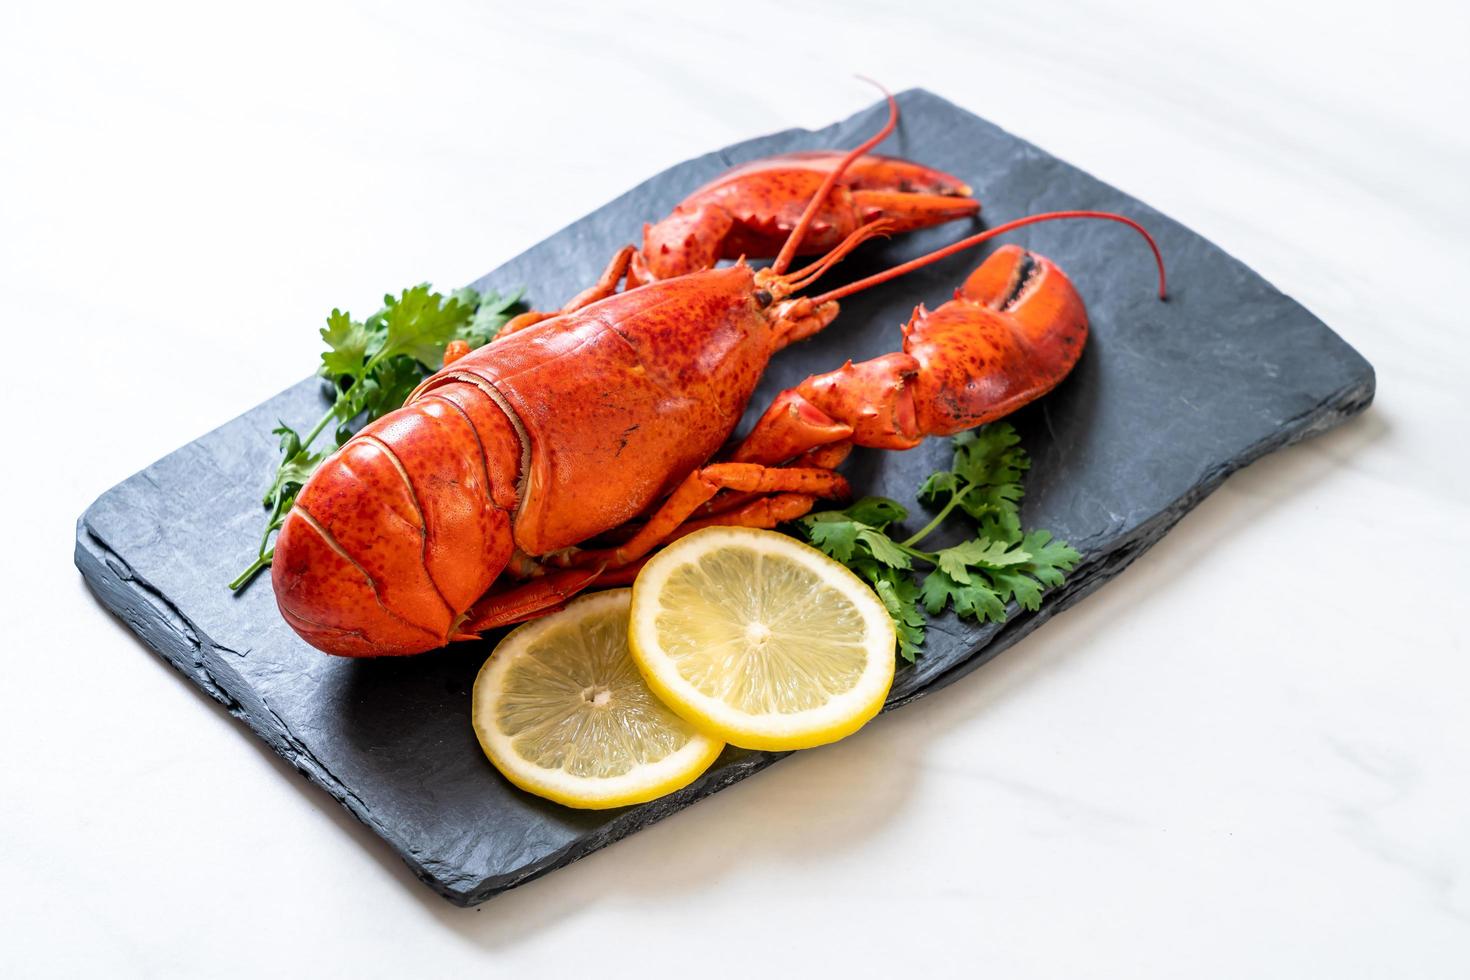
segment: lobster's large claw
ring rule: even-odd
[[[1068,374],[1082,352],[1089,328],[1084,303],[1065,274],[1051,261],[1014,245],[1005,245],[986,259],[966,280],[950,301],[931,312],[920,307],[904,330],[904,349],[918,364],[914,396],[919,425],[925,435],[949,435],[1001,417],[1050,391]]]
[[[1087,315],[1079,295],[1064,274],[1051,261],[1010,244],[997,250],[957,289],[954,299],[931,311],[920,305],[904,328],[904,349],[814,376],[780,394],[733,455],[736,460],[772,464],[788,460],[817,447],[842,442],[883,449],[910,449],[928,436],[954,434],[1002,417],[1055,388],[1077,362],[1088,335]]]
[[[643,250],[635,260],[631,283],[674,277],[709,267],[720,259],[775,257],[813,196],[845,154],[839,151],[812,151],[765,158],[734,167],[689,196],[667,218],[645,227]],[[895,232],[906,232],[973,215],[981,208],[966,184],[951,175],[911,161],[866,154],[852,162],[815,215],[797,254],[826,254],[860,226],[884,219]]]
[[[905,232],[935,225],[979,213],[981,203],[974,200],[969,186],[950,174],[904,159],[875,155],[866,155],[853,162],[844,176],[844,182],[851,188],[853,201],[863,223],[884,219],[892,223],[895,231]],[[821,152],[810,154],[793,154],[794,159],[806,156],[826,174],[841,159],[839,153]]]

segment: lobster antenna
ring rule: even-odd
[[[887,219],[880,219],[858,227],[832,250],[809,265],[795,272],[780,277],[785,283],[785,290],[795,292],[812,284],[863,242],[875,238],[886,238],[893,233],[895,223]]]
[[[837,182],[854,160],[874,147],[894,131],[898,120],[898,107],[893,95],[877,82],[862,76],[857,76],[878,88],[888,100],[889,116],[885,125],[873,136],[847,153],[826,177],[800,217],[771,267],[772,271],[779,275],[785,272],[817,212]]]
[[[962,239],[928,254],[867,277],[837,288],[812,299],[815,305],[837,300],[898,277],[1013,230],[1035,224],[1054,220],[1085,219],[1109,220],[1126,225],[1140,234],[1151,249],[1157,266],[1159,285],[1158,293],[1160,300],[1167,300],[1165,266],[1161,252],[1153,236],[1139,223],[1127,217],[1110,212],[1074,210],[1042,213],[1017,219]]]

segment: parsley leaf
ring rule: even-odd
[[[1036,578],[1049,588],[1063,584],[1064,574],[1072,569],[1080,559],[1080,554],[1067,543],[1053,540],[1051,533],[1045,530],[1032,530],[1022,540],[1021,545],[1030,555],[1030,559],[1021,565],[1019,570]]]
[[[1023,478],[1030,465],[1014,427],[999,422],[954,437],[952,467],[930,475],[918,491],[919,500],[940,510],[926,526],[905,540],[895,540],[891,526],[908,518],[905,508],[888,498],[864,498],[843,510],[812,513],[795,522],[799,532],[815,546],[852,569],[871,584],[895,623],[900,656],[912,662],[922,646],[926,621],[919,607],[934,616],[951,607],[958,616],[996,624],[1007,620],[1009,602],[1031,612],[1039,608],[1045,590],[1060,586],[1081,555],[1045,530],[1022,531],[1019,506],[1024,494]],[[974,519],[974,537],[931,553],[916,547],[958,510]],[[915,562],[930,566],[916,583]]]
[[[888,524],[906,519],[908,515],[908,510],[889,498],[877,497],[864,497],[847,507],[844,512],[853,520],[880,530],[884,529]]]
[[[977,576],[960,583],[943,570],[936,570],[926,575],[921,591],[926,609],[932,614],[938,614],[948,605],[952,604],[958,615],[976,619],[980,621],[1002,622],[1006,619],[1005,604],[1002,596],[989,582],[986,577]]]
[[[492,289],[481,295],[478,307],[467,325],[458,332],[455,339],[464,339],[473,349],[482,346],[495,338],[506,323],[522,309],[521,298],[525,289],[518,288],[502,296]]]
[[[903,548],[881,531],[870,527],[860,527],[856,534],[857,540],[867,547],[868,553],[881,564],[896,569],[908,569],[912,567],[910,556]]]
[[[1021,540],[1019,505],[1025,491],[1020,479],[1031,463],[1019,443],[1019,436],[1010,424],[1000,423],[961,433],[953,439],[955,450],[951,470],[933,474],[920,490],[920,500],[931,505],[954,504],[981,523],[986,537],[1013,542]]]
[[[352,320],[350,316],[334,308],[327,321],[327,326],[320,330],[321,336],[328,349],[322,353],[323,370],[330,375],[357,378],[362,372],[371,338],[363,324]]]
[[[442,365],[444,348],[471,319],[475,311],[474,307],[462,306],[456,298],[446,299],[437,293],[432,293],[427,283],[402,291],[399,297],[384,296],[385,307],[381,315],[385,333],[383,347],[374,357],[378,358],[406,354],[432,370]]]
[[[919,590],[911,576],[894,569],[871,562],[861,562],[853,566],[860,576],[868,580],[883,603],[894,623],[900,654],[912,662],[923,645],[927,620],[919,610]]]
[[[836,515],[821,514],[802,519],[801,523],[805,525],[807,537],[811,543],[837,560],[845,564],[853,559],[858,540],[857,533],[861,525],[854,521],[837,518]]]
[[[968,584],[970,580],[966,569],[971,566],[989,569],[999,569],[1025,562],[1031,557],[1029,553],[1012,547],[1005,540],[995,540],[982,536],[935,552],[936,565],[959,583]]]

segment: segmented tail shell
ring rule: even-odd
[[[491,398],[473,384],[444,385],[366,427],[321,466],[301,492],[278,537],[271,575],[282,617],[307,641],[326,652],[350,656],[413,654],[441,647],[454,637],[465,612],[487,590],[508,561],[513,547],[510,525],[521,445],[512,425]]]

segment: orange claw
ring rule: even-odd
[[[1080,355],[1089,332],[1085,308],[1073,285],[1053,262],[1014,245],[1005,245],[986,259],[967,279],[952,299],[931,312],[920,305],[903,329],[903,350],[811,377],[779,395],[734,454],[736,461],[776,464],[820,446],[837,443],[889,449],[911,449],[928,436],[953,434],[1001,417],[1050,391],[1066,376]]]
[[[814,194],[843,157],[844,151],[812,151],[775,156],[737,166],[687,197],[668,217],[657,223],[645,225],[643,249],[635,259],[631,284],[667,278],[714,266],[721,259],[773,257],[777,254]],[[951,175],[910,161],[878,155],[857,157],[840,178],[800,242],[798,254],[820,254],[829,251],[860,226],[880,220],[891,222],[893,232],[906,232],[973,215],[981,209],[967,185]]]

